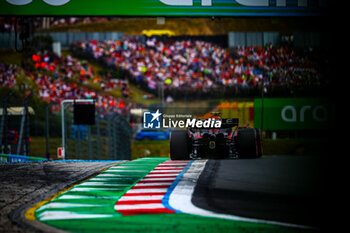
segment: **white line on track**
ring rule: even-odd
[[[130,170],[124,169],[126,170],[118,169],[109,169],[107,170],[106,171],[106,172],[113,173],[136,173],[140,172],[141,173],[148,172],[148,170]]]
[[[163,195],[147,195],[143,196],[123,196],[118,200],[121,201],[140,201],[157,200],[163,200],[161,199],[165,196]]]
[[[167,182],[167,181],[171,182],[175,180],[177,178],[175,177],[165,178],[149,177],[145,177],[141,179],[140,182],[145,181],[162,181]]]
[[[124,205],[120,205],[120,204],[115,206],[115,209],[120,211],[123,210],[130,210],[147,209],[158,209],[163,208],[165,207],[161,204],[140,204]]]
[[[107,206],[104,204],[89,204],[75,203],[71,203],[55,202],[51,202],[53,203],[46,204],[37,209],[40,211],[45,209],[54,208],[68,208],[73,207],[71,208],[80,207],[100,207]]]
[[[117,215],[111,214],[80,214],[75,212],[67,211],[46,211],[38,215],[38,217],[41,221],[50,220],[72,219],[83,219],[100,218],[104,218],[113,217]]]
[[[135,184],[134,187],[137,186],[169,186],[173,183],[169,182],[165,182],[151,183],[145,183],[139,182]]]
[[[180,172],[184,169],[179,169],[181,170],[153,170],[150,172],[149,173],[149,174],[158,173],[172,173],[177,174],[182,173]]]
[[[159,167],[166,166],[186,166],[189,161],[185,163],[166,163],[168,164],[163,163],[160,165],[159,166]]]
[[[108,178],[106,179],[111,178],[123,178],[127,179],[131,177],[131,176],[133,177],[137,177],[140,175],[127,174],[123,173],[125,174],[112,174],[107,173],[103,174],[100,174],[95,177],[96,178]]]
[[[149,174],[145,176],[145,178],[154,177],[164,177],[162,176],[171,177],[175,177],[175,178],[180,174],[178,173],[174,173],[170,174]]]
[[[135,167],[123,167],[125,168],[121,167],[117,166],[118,167],[111,167],[106,170],[115,170],[130,171],[136,171],[145,172],[149,171],[148,169],[144,169]]]
[[[119,197],[117,196],[103,196],[87,195],[63,195],[57,198],[58,199],[62,199],[60,200],[65,199],[115,199]]]
[[[118,181],[128,179],[124,177],[104,177],[102,178],[91,178],[91,179],[86,181],[86,182],[101,181],[109,182],[112,181]],[[135,179],[133,178],[129,178],[129,180],[131,179]]]
[[[122,191],[125,189],[123,188],[102,188],[96,187],[98,188],[90,187],[75,187],[77,188],[73,188],[69,191]]]
[[[105,186],[120,187],[126,187],[131,185],[129,184],[122,184],[118,183],[112,184],[114,183],[100,182],[86,182],[81,184],[76,186],[76,187],[91,186]]]
[[[148,189],[131,189],[127,192],[128,194],[137,193],[145,193],[147,196],[147,193],[162,193],[167,191],[167,188],[150,188]]]

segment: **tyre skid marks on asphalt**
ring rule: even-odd
[[[177,178],[183,171],[187,165],[188,165],[189,161],[174,161],[168,160],[160,164],[139,181],[131,188],[119,199],[115,205],[115,210],[125,215],[147,214],[170,213],[175,213],[176,211],[170,208],[163,201],[168,199],[166,195],[171,186]]]

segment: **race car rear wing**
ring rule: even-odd
[[[239,118],[228,118],[224,119],[220,119],[222,120],[221,128],[228,128],[237,127],[239,124]]]

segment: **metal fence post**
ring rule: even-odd
[[[3,100],[3,108],[1,120],[0,129],[0,152],[2,152],[2,135],[4,135],[4,137],[5,147],[3,152],[6,154],[7,152],[7,142],[6,144],[7,140],[7,130],[4,129],[7,124],[7,99],[6,96]]]
[[[77,158],[80,159],[81,159],[81,133],[80,126],[77,126],[78,130],[77,131]]]
[[[92,160],[92,150],[91,135],[91,126],[89,126],[91,125],[87,126],[87,132],[88,146],[88,150],[89,160]]]
[[[45,112],[45,124],[46,130],[45,128],[46,144],[46,157],[49,158],[50,158],[50,147],[49,140],[50,136],[49,129],[49,109],[53,103],[53,101],[50,101],[46,107]]]
[[[117,131],[118,125],[117,126],[118,122],[118,115],[114,115],[113,118],[113,122],[114,124],[112,125],[113,138],[114,143],[113,144],[113,156],[115,160],[117,160],[118,146],[118,140],[117,135],[118,135]]]
[[[108,115],[107,118],[107,127],[106,132],[107,130],[108,146],[108,157],[111,161],[112,159],[113,144],[112,131],[112,122],[111,122],[113,117],[112,115]]]
[[[25,114],[26,112],[25,119],[25,123],[26,127],[25,134],[25,155],[29,156],[30,152],[30,146],[29,142],[30,134],[30,116],[28,108],[28,101],[26,101],[25,108]]]
[[[98,160],[101,160],[101,140],[100,125],[100,121],[99,116],[98,114],[96,118],[97,134],[97,144],[96,142],[97,150]]]
[[[20,130],[19,139],[17,147],[17,154],[20,155],[22,150],[22,142],[24,131],[23,133],[26,122],[26,120],[28,112],[28,100],[26,97],[24,107],[22,114],[23,114],[22,117],[21,121]],[[29,139],[25,137],[26,141]],[[28,133],[27,131],[26,133]],[[26,152],[27,154],[27,151]]]
[[[0,151],[2,151],[2,145],[4,145],[4,148],[3,153],[6,154],[8,153],[8,143],[7,139],[8,127],[8,114],[7,110],[8,100],[13,93],[13,91],[10,91],[3,99],[3,111],[1,120],[0,135]],[[2,141],[2,135],[4,135],[4,144]]]
[[[46,106],[45,117],[45,127],[46,127],[45,131],[46,137],[46,156],[48,159],[50,155],[49,152],[49,107],[51,106],[51,102]]]

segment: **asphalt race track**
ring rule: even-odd
[[[1,187],[6,187],[6,191],[0,191],[2,208],[1,221],[1,232],[59,232],[63,230],[69,232],[166,232],[170,233],[193,232],[288,232],[318,232],[322,229],[324,201],[324,179],[323,175],[325,166],[322,157],[288,156],[265,156],[259,159],[172,161],[167,158],[146,158],[120,163],[62,163],[48,162],[28,164],[2,164]],[[59,183],[55,182],[54,175],[58,173]],[[16,198],[11,200],[10,196],[17,194]]]
[[[0,232],[34,232],[39,228],[25,224],[26,220],[23,215],[22,210],[54,194],[61,190],[94,174],[100,170],[111,166],[118,163],[84,162],[56,162],[51,162],[16,163],[9,163],[0,164]]]
[[[324,190],[324,161],[320,158],[315,157],[293,156],[266,156],[259,159],[223,160],[212,160],[208,162],[199,180],[192,200],[194,204],[202,208],[217,212],[253,218],[270,220],[316,227],[320,228],[324,207],[322,199],[326,198]]]

